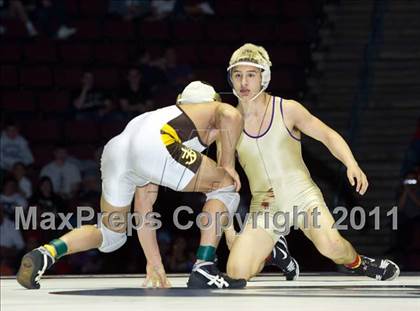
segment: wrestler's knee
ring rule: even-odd
[[[248,280],[259,272],[259,270],[261,263],[257,262],[252,256],[247,256],[243,254],[240,256],[229,257],[227,265],[227,274],[231,277],[237,279],[244,279]]]
[[[252,269],[250,265],[246,263],[237,261],[230,261],[229,259],[227,266],[227,273],[229,277],[236,279],[245,279],[247,280],[251,278],[253,274],[252,273]]]

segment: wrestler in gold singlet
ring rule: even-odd
[[[249,180],[252,197],[250,208],[250,213],[267,212],[272,216],[279,212],[287,213],[289,217],[285,230],[294,224],[293,216],[298,212],[304,211],[313,206],[325,205],[323,197],[318,187],[313,181],[307,168],[302,158],[300,138],[294,136],[286,127],[283,117],[283,106],[285,102],[281,97],[271,97],[272,108],[270,125],[266,131],[257,136],[252,136],[244,130],[238,142],[237,149],[239,161],[247,176],[252,176]],[[269,233],[276,242],[283,228],[280,228],[282,216],[280,215],[277,229],[270,227]],[[262,214],[258,218],[258,225],[264,227],[264,218]],[[303,217],[296,217],[297,224],[302,225]],[[295,206],[295,214],[293,210]]]

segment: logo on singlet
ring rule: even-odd
[[[185,164],[190,165],[194,163],[197,159],[197,153],[193,150],[189,148],[183,147],[181,147],[182,154],[181,159],[185,160]]]

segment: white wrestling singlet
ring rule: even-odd
[[[120,207],[129,205],[132,200],[137,186],[143,186],[151,182],[155,184],[165,186],[177,191],[184,189],[196,173],[202,160],[201,153],[207,146],[201,142],[194,124],[178,104],[145,113],[131,120],[121,134],[113,138],[105,145],[101,160],[102,188],[104,199],[113,206]]]

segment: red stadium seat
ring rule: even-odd
[[[23,132],[26,138],[32,143],[49,143],[53,144],[61,138],[61,129],[58,122],[53,120],[47,120],[49,121],[41,120],[37,121],[30,121],[23,124]]]
[[[106,37],[110,38],[113,40],[134,40],[135,38],[135,31],[132,22],[119,20],[110,19],[105,21],[104,29],[104,33]]]
[[[41,88],[46,87],[50,87],[53,81],[51,72],[48,67],[40,66],[34,66],[32,67],[21,68],[20,73],[21,84],[27,87],[37,87]]]
[[[269,90],[272,90],[274,94],[277,92],[295,90],[297,87],[292,75],[287,69],[276,69],[272,71],[272,78],[269,86]]]
[[[61,58],[64,63],[77,64],[87,64],[92,60],[93,50],[92,46],[85,44],[77,44],[75,43],[67,44],[68,43],[61,45],[59,49]]]
[[[277,16],[279,13],[279,1],[277,0],[266,0],[262,2],[258,1],[248,1],[249,9],[250,14],[253,16],[265,16],[263,15],[272,16]]]
[[[99,132],[99,125],[91,121],[70,121],[65,124],[64,129],[64,135],[67,142],[72,143],[94,143],[100,140]]]
[[[228,1],[222,0],[216,0],[215,3],[215,7],[216,15],[229,18],[233,16],[234,17],[242,17],[246,15],[247,13],[247,6],[245,5],[243,0],[232,0]]]
[[[128,46],[124,44],[99,44],[95,46],[95,62],[105,64],[125,65],[129,62],[128,57]]]
[[[267,41],[274,40],[273,32],[276,28],[276,24],[271,24],[267,22],[264,23],[260,22],[250,22],[248,23],[243,23],[240,27],[240,31],[237,35],[245,42],[254,42],[258,41],[257,43],[261,41]]]
[[[72,24],[77,30],[76,34],[71,38],[73,39],[92,40],[96,40],[101,38],[102,34],[102,30],[100,28],[98,20],[84,19],[83,20],[79,20],[72,23]],[[82,1],[85,2],[90,2],[88,1]]]
[[[225,41],[230,43],[234,42],[238,42],[240,40],[239,33],[238,25],[231,22],[219,22],[217,23],[208,23],[206,26],[206,32],[208,37],[213,41]]]
[[[65,0],[65,7],[67,11],[68,14],[72,16],[78,16],[80,15],[79,6],[79,0]]]
[[[34,163],[36,167],[40,169],[41,168],[45,165],[53,160],[54,145],[50,143],[46,143],[48,144],[34,144],[31,146],[31,150],[32,150],[35,162]]]
[[[95,85],[100,88],[111,89],[117,88],[119,85],[119,73],[117,69],[115,68],[100,68],[93,70],[93,72],[95,79]]]
[[[66,92],[59,92],[49,91],[51,92],[47,92],[40,94],[39,99],[40,110],[47,113],[52,112],[54,113],[59,112],[63,112],[63,113],[68,111],[70,107],[70,97],[68,93]]]
[[[80,1],[80,11],[83,16],[91,18],[96,17],[102,17],[106,15],[107,9],[108,1],[98,0],[91,0],[85,1],[87,0],[84,0]]]
[[[92,145],[86,144],[79,144],[75,145],[72,145],[68,147],[68,154],[75,157],[79,159],[92,159],[95,149]]]
[[[1,96],[1,106],[3,110],[17,112],[31,112],[35,111],[36,107],[34,100],[34,96],[32,92],[26,91],[11,91],[9,92],[3,92]]]
[[[6,32],[4,35],[5,38],[24,38],[29,36],[24,24],[24,23],[19,20],[15,19],[3,19],[2,17],[1,24],[6,28]]]
[[[298,65],[302,64],[302,59],[300,51],[298,51],[297,47],[293,46],[289,47],[273,47],[268,50],[273,65]]]
[[[174,46],[176,52],[177,58],[177,59],[180,63],[194,65],[198,63],[199,61],[197,54],[197,50],[194,44],[184,44],[186,45],[182,45]]]
[[[290,23],[286,23],[280,24],[278,25],[275,34],[276,41],[280,42],[284,42],[303,43],[305,40],[305,31],[303,27],[303,26],[298,23],[294,22],[288,22]]]
[[[214,66],[210,68],[201,69],[197,69],[195,70],[196,76],[198,79],[209,83],[217,90],[219,90],[227,88],[226,74],[225,69],[224,67],[219,68],[215,68]]]
[[[0,67],[0,86],[3,87],[17,87],[19,83],[18,72],[17,67],[12,65],[3,65],[1,66]]]
[[[15,63],[20,61],[22,56],[22,48],[20,44],[14,43],[8,43],[2,42],[0,48],[0,62],[3,63]]]
[[[58,67],[54,69],[55,82],[56,86],[64,88],[76,89],[80,88],[81,84],[81,79],[83,72],[82,68],[80,67],[76,67],[66,68]]]
[[[50,41],[38,40],[33,43],[28,44],[24,46],[24,52],[25,58],[28,63],[52,63],[57,61],[56,50],[55,45]]]
[[[178,41],[193,41],[202,40],[203,36],[203,28],[201,23],[195,22],[177,22],[174,26],[173,32]]]
[[[201,45],[199,51],[200,49],[200,53],[203,64],[208,65],[218,65],[222,66],[227,67],[231,55],[234,50],[231,46],[215,45]]]
[[[164,22],[143,22],[140,27],[140,35],[143,41],[154,40],[165,40],[169,38],[169,32],[168,25]]]
[[[312,7],[313,3],[308,1],[309,0],[297,0],[293,1],[282,1],[281,4],[281,11],[284,16],[289,17],[309,17],[313,15],[314,13],[314,8]]]

